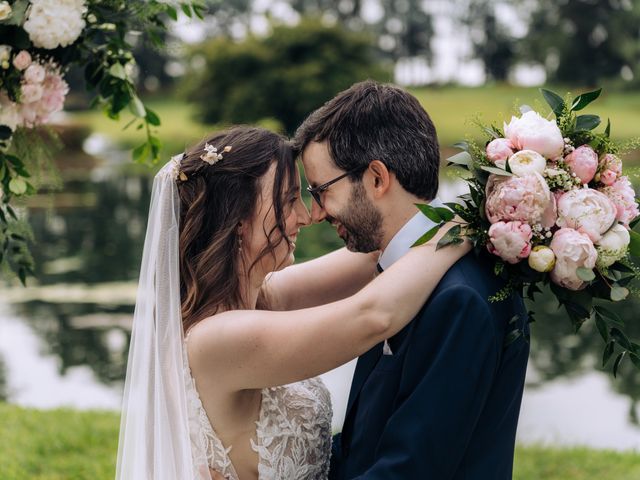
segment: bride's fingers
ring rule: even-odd
[[[210,468],[210,473],[212,480],[225,480],[225,478],[218,472]]]

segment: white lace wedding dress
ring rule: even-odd
[[[332,412],[330,394],[320,377],[288,385],[263,389],[259,417],[256,423],[256,441],[251,440],[251,446],[259,455],[258,471],[260,480],[323,480],[328,477],[331,447],[331,428]],[[192,447],[194,454],[204,458],[196,459],[196,465],[208,465],[223,475],[225,479],[240,480],[228,456],[232,446],[225,448],[213,429],[201,402],[191,375],[187,372],[190,379],[187,395]]]

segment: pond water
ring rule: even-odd
[[[137,278],[145,229],[152,178],[122,167],[128,163],[128,156],[116,150],[105,152],[102,147],[103,162],[83,175],[72,175],[61,190],[38,196],[30,202],[29,217],[37,242],[33,252],[37,263],[37,281],[26,288],[16,286],[0,288],[0,398],[16,404],[40,408],[60,407],[118,409],[125,370]],[[586,325],[578,336],[573,334],[569,322],[554,302],[545,297],[536,304],[537,320],[532,326],[532,350],[518,433],[520,443],[544,443],[562,445],[586,445],[599,448],[640,450],[640,432],[637,403],[640,398],[640,373],[625,364],[617,380],[599,367],[602,348],[599,336]],[[330,228],[321,225],[309,228],[300,235],[298,258],[311,257],[341,244]],[[354,362],[324,375],[332,393],[335,413],[334,426],[339,428],[343,418]],[[626,320],[633,338],[640,338],[638,320],[639,302],[633,300],[615,311]],[[451,201],[463,186],[444,180],[439,197]],[[92,138],[88,149],[99,149],[100,142]]]

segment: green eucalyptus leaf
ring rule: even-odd
[[[446,207],[435,207],[436,212],[437,212],[442,220],[442,221],[447,222],[452,221],[455,216],[454,212],[450,209]]]
[[[596,277],[595,274],[592,269],[590,269],[583,267],[579,267],[576,271],[576,275],[582,280],[585,282],[589,282],[593,281]]]
[[[624,325],[624,322],[618,314],[602,306],[598,305],[593,307],[594,311],[602,317],[615,323],[620,325]]]
[[[149,143],[146,142],[132,150],[132,155],[134,162],[144,162],[150,155],[151,151]]]
[[[443,248],[449,245],[461,244],[464,240],[460,237],[461,231],[461,225],[455,225],[448,230],[442,237],[438,242],[436,246],[436,250]]]
[[[19,177],[17,177],[12,179],[9,183],[9,188],[12,193],[16,195],[21,195],[27,192],[27,182]]]
[[[513,174],[503,169],[495,167],[482,166],[481,169],[490,173],[503,176],[513,176]]]
[[[123,65],[119,63],[114,63],[109,69],[109,74],[113,77],[119,78],[119,79],[123,80],[127,80],[127,76],[126,71]]]
[[[420,211],[424,215],[432,221],[436,223],[441,223],[443,219],[441,217],[436,208],[430,205],[424,204],[414,204]]]
[[[452,156],[447,159],[448,162],[454,164],[469,167],[472,162],[472,157],[468,152],[464,151],[456,154]]]
[[[627,352],[621,352],[616,358],[616,359],[613,366],[613,372],[614,378],[617,377],[617,374],[620,364],[624,357],[626,353]]]
[[[541,88],[540,91],[547,102],[556,116],[560,116],[563,112],[565,107],[564,100],[560,96],[553,92],[549,90]]]
[[[146,108],[146,121],[151,125],[156,126],[160,126],[161,122],[159,117],[156,112],[148,108]]]
[[[611,300],[615,302],[624,300],[629,295],[629,291],[627,288],[614,284],[611,289],[610,296]]]
[[[424,244],[431,240],[437,233],[439,231],[443,224],[438,224],[423,235],[412,245],[412,247],[419,246]]]
[[[588,131],[592,130],[598,126],[601,122],[600,117],[596,115],[581,115],[576,117],[576,121],[575,130],[578,131]]]
[[[462,150],[468,152],[469,148],[469,143],[465,141],[459,141],[461,142],[454,143],[452,146],[455,148],[461,149]]]
[[[172,20],[177,21],[178,17],[177,9],[172,6],[167,4],[168,5],[165,5],[167,15],[168,15]]]
[[[135,116],[139,118],[146,118],[146,110],[144,105],[138,96],[134,95],[131,99],[129,106],[131,113]]]
[[[612,356],[614,352],[614,349],[615,345],[613,341],[609,342],[608,342],[604,349],[602,361],[602,365],[604,368]]]
[[[571,110],[573,111],[577,111],[581,110],[599,97],[602,91],[602,88],[594,91],[587,92],[578,96],[573,100]]]
[[[603,318],[600,315],[596,314],[594,316],[595,323],[598,330],[601,336],[605,342],[609,342],[609,334],[607,325]]]
[[[609,117],[607,120],[607,125],[604,133],[607,138],[610,138],[611,128],[611,123]]]
[[[620,346],[627,350],[631,350],[632,346],[630,341],[626,334],[619,329],[614,327],[610,332],[611,338],[617,342]]]
[[[192,16],[191,7],[187,4],[181,4],[181,8],[184,13],[188,18],[192,18]]]

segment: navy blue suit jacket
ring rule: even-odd
[[[449,270],[418,315],[401,331],[389,340],[394,355],[382,355],[383,343],[379,344],[359,358],[352,383],[343,432],[334,436],[330,480],[368,479],[439,480],[511,480],[516,431],[530,346],[522,337],[505,347],[505,335],[515,327],[509,321],[518,314],[517,327],[527,331],[526,314],[522,300],[518,295],[501,302],[492,303],[487,300],[504,285],[493,273],[490,261],[471,253],[460,260]]]

